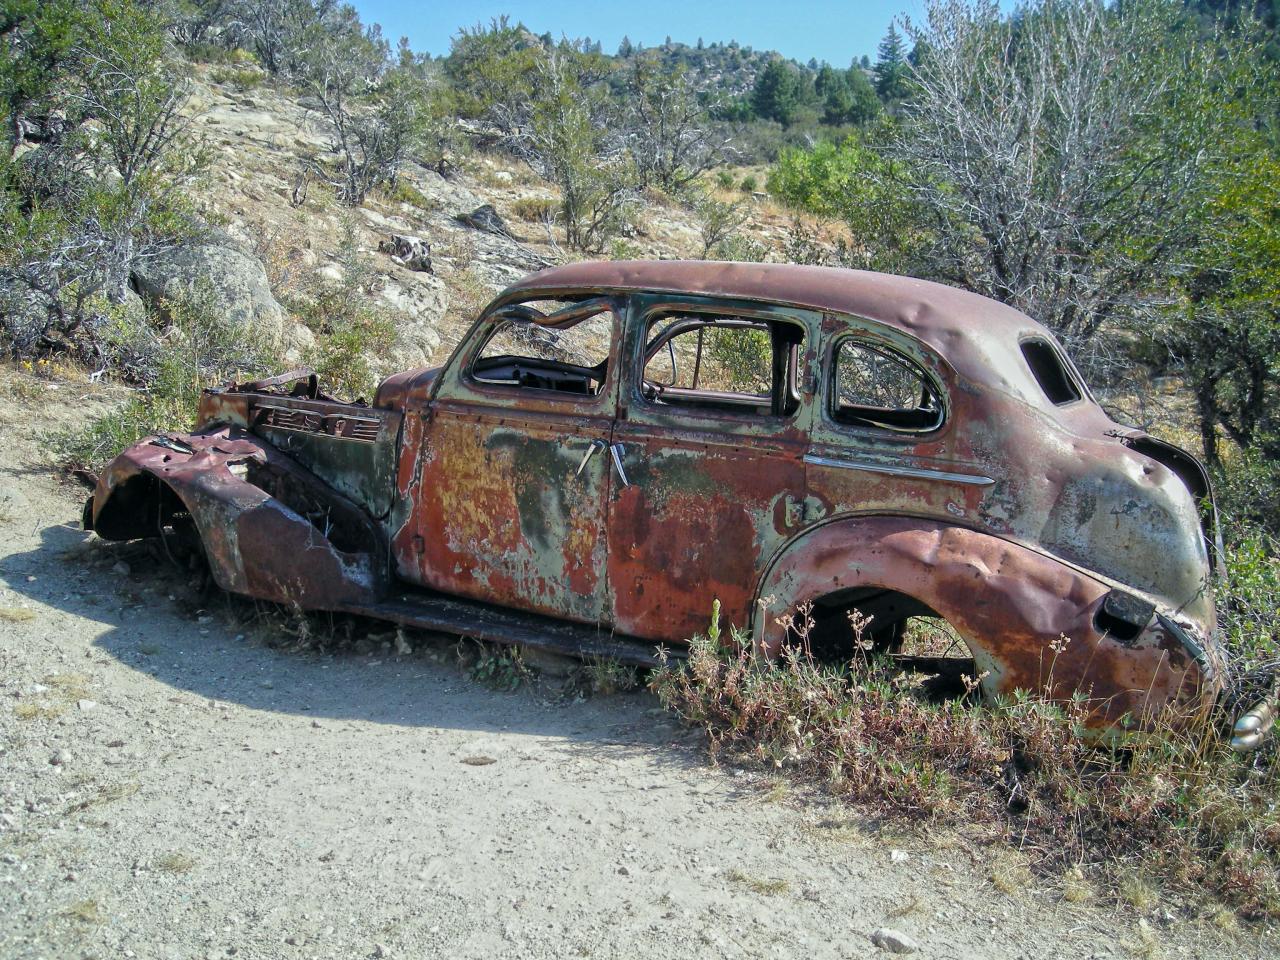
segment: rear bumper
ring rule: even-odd
[[[1238,717],[1233,725],[1230,744],[1233,749],[1240,752],[1247,752],[1258,748],[1272,736],[1277,714],[1280,710],[1280,697],[1274,689],[1271,694],[1263,698],[1247,709]]]

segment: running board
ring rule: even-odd
[[[613,633],[604,628],[576,623],[499,607],[476,601],[426,590],[414,590],[367,605],[344,605],[341,611],[423,629],[458,634],[493,643],[521,645],[584,659],[605,659],[646,667],[657,667],[663,662],[657,645],[651,642]],[[683,660],[688,651],[681,647],[665,649],[670,659]]]

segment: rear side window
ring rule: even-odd
[[[918,433],[931,431],[942,425],[943,405],[937,387],[921,368],[908,358],[884,347],[853,339],[845,339],[836,346],[830,397],[830,414],[840,424],[899,432]]]
[[[1048,341],[1041,339],[1029,339],[1021,343],[1021,351],[1042,391],[1050,402],[1060,407],[1082,399],[1082,392],[1057,349]]]

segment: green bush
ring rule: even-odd
[[[210,72],[210,79],[215,83],[231,86],[242,92],[248,91],[256,88],[263,84],[266,79],[266,73],[256,68],[249,68],[228,66],[216,68]]]
[[[753,175],[746,175],[743,179],[740,185],[741,192],[745,194],[751,194],[757,191],[758,185],[757,178]]]
[[[719,170],[716,175],[717,184],[721,189],[728,190],[732,190],[735,185],[735,179],[733,173],[728,170]]]

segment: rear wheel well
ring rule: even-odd
[[[819,661],[832,664],[846,664],[860,652],[893,658],[903,670],[928,676],[925,686],[929,695],[946,696],[963,694],[966,688],[960,677],[976,675],[975,659],[967,642],[945,619],[925,603],[903,592],[879,587],[867,586],[838,591],[816,599],[809,614],[814,624],[809,635],[809,649]]]

